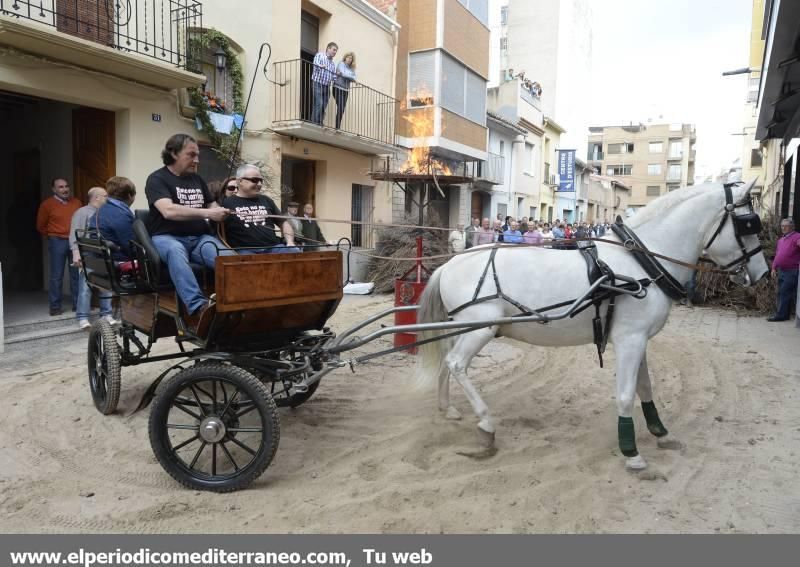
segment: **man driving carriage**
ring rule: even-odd
[[[214,270],[216,256],[235,254],[222,244],[220,240],[210,234],[208,221],[222,222],[231,212],[215,202],[205,182],[197,173],[199,161],[199,148],[195,139],[187,134],[175,134],[168,139],[162,152],[163,167],[155,171],[147,178],[145,189],[150,211],[148,229],[155,247],[168,268],[169,274],[178,295],[190,315],[199,319],[210,304],[191,269],[190,260]]]
[[[294,230],[288,220],[283,220],[281,229],[286,243],[281,242],[275,231],[276,225],[274,218],[282,215],[272,199],[261,193],[263,179],[257,165],[243,164],[236,171],[237,194],[225,198],[222,205],[232,212],[225,220],[225,238],[230,245],[237,248],[246,248],[237,251],[241,254],[272,253],[285,253],[302,252],[294,243]]]

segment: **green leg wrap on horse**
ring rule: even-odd
[[[657,437],[664,437],[669,433],[660,419],[655,405],[653,401],[649,402],[642,402],[641,406],[645,417],[648,429],[650,433]]]
[[[633,457],[638,455],[638,451],[636,446],[633,419],[630,417],[618,417],[618,433],[619,447],[622,453],[626,457]]]

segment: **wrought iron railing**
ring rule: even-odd
[[[274,124],[298,121],[318,124],[320,127],[332,129],[387,144],[395,144],[395,113],[398,102],[395,98],[355,81],[350,82],[349,90],[343,90],[330,86],[326,89],[312,79],[313,63],[298,59],[274,63]],[[315,112],[314,104],[317,96],[315,89],[327,102],[324,113]],[[343,112],[339,113],[340,103],[344,103]]]
[[[14,17],[35,22],[54,28],[58,31],[120,50],[145,56],[186,69],[189,33],[194,29],[202,29],[202,3],[198,0],[0,0],[0,15]]]
[[[498,185],[503,183],[504,173],[504,157],[498,154],[488,153],[487,160],[472,162],[475,171],[474,176],[477,180],[481,180]]]

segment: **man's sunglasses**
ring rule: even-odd
[[[242,177],[241,179],[249,181],[255,184],[262,183],[264,180],[260,177]]]

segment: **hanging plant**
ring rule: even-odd
[[[241,131],[235,127],[229,136],[216,132],[209,116],[210,112],[225,113],[229,110],[235,113],[241,113],[243,109],[244,78],[241,64],[227,37],[216,29],[210,28],[194,34],[189,38],[189,54],[188,69],[201,74],[203,55],[212,46],[217,46],[225,53],[227,61],[226,71],[232,83],[232,104],[227,108],[223,98],[197,87],[188,89],[190,104],[194,107],[201,131],[207,136],[215,152],[225,161],[230,160]],[[238,161],[239,155],[233,156],[234,162]]]

